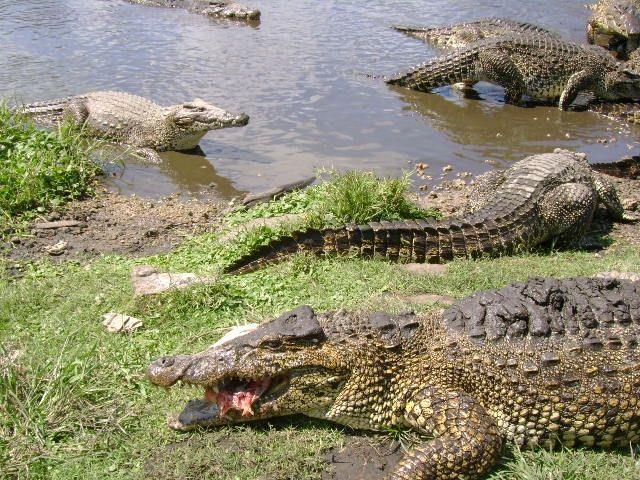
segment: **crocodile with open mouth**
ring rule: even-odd
[[[377,431],[402,428],[416,431],[427,437],[407,452],[390,475],[391,480],[481,478],[497,461],[505,441],[525,447],[581,446],[610,448],[640,441],[640,283],[622,279],[580,277],[567,279],[535,278],[497,290],[477,293],[454,304],[442,314],[435,312],[428,315],[336,312],[317,314],[309,307],[301,307],[198,354],[163,357],[149,365],[147,376],[156,385],[169,387],[179,382],[204,388],[204,399],[191,401],[181,414],[170,417],[169,426],[181,430],[259,420],[293,414],[304,414],[361,429]]]

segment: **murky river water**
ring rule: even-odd
[[[167,153],[159,168],[131,163],[113,179],[113,188],[155,197],[176,191],[213,191],[226,199],[244,191],[255,191],[310,175],[317,166],[373,170],[384,175],[397,175],[417,162],[427,162],[436,178],[445,164],[452,164],[456,171],[480,172],[490,168],[485,159],[504,166],[525,156],[562,147],[586,151],[592,161],[615,160],[636,149],[639,130],[621,132],[618,125],[590,113],[560,112],[553,107],[519,108],[503,104],[501,89],[486,85],[479,87],[481,99],[465,99],[447,89],[435,95],[390,88],[366,74],[391,74],[423,61],[435,51],[388,28],[393,23],[436,24],[493,15],[536,22],[558,30],[572,40],[583,41],[587,11],[582,0],[433,0],[429,1],[245,0],[262,10],[262,21],[257,27],[214,20],[177,10],[143,7],[115,0],[0,0],[0,96],[27,102],[54,98],[101,89],[122,90],[145,96],[166,105],[200,97],[229,110],[244,111],[252,117],[248,127],[210,132],[200,145],[206,156]],[[597,143],[602,138],[615,138],[614,143]]]

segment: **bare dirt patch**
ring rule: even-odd
[[[96,197],[73,202],[67,206],[63,212],[53,212],[31,224],[25,233],[8,239],[4,246],[8,251],[8,257],[16,260],[49,257],[57,259],[76,259],[109,253],[137,256],[149,255],[168,251],[175,247],[187,236],[201,233],[212,228],[226,205],[202,200],[185,200],[174,195],[160,200],[149,200],[103,190]]]
[[[328,466],[321,476],[322,480],[363,480],[387,478],[392,468],[396,465],[403,454],[400,444],[385,437],[365,436],[347,436],[344,446],[331,448],[325,455]]]

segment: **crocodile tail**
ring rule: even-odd
[[[406,220],[392,222],[384,221],[358,225],[352,224],[340,228],[314,229],[303,232],[296,232],[272,241],[268,244],[240,258],[224,270],[229,273],[244,273],[255,270],[265,265],[277,262],[297,252],[307,252],[319,255],[350,255],[363,258],[380,257],[392,261],[425,263],[443,263],[457,257],[470,257],[474,258],[485,255],[491,256],[510,250],[511,241],[505,240],[510,236],[501,224],[487,220],[473,224],[464,221]]]
[[[242,256],[225,268],[225,272],[230,273],[247,273],[258,269],[269,264],[276,263],[298,252],[307,252],[320,255],[324,252],[325,240],[325,236],[330,236],[331,229],[310,229],[309,230],[296,232],[274,239],[247,254]]]
[[[446,37],[452,34],[452,29],[449,27],[415,27],[400,25],[395,25],[391,27],[395,30],[403,33],[410,36],[422,39],[428,39],[435,36],[442,37]]]
[[[436,88],[462,82],[469,83],[474,83],[480,80],[477,70],[477,63],[478,51],[477,47],[472,46],[467,48],[461,48],[450,53],[430,60],[417,66],[405,73],[397,75],[386,80],[386,84],[402,86],[420,91],[429,91]]]
[[[72,99],[70,98],[65,98],[63,99],[27,104],[16,108],[17,111],[29,115],[61,115]]]

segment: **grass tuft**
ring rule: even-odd
[[[440,218],[440,212],[435,209],[422,209],[413,202],[409,193],[410,181],[407,175],[400,178],[380,178],[370,172],[353,171],[342,173],[329,171],[327,181],[306,189],[288,193],[277,199],[251,208],[241,208],[227,215],[220,231],[200,236],[182,246],[172,260],[184,260],[187,256],[192,267],[207,265],[212,269],[223,267],[239,257],[294,231],[302,231],[312,228],[336,227],[351,223],[360,224],[375,221],[409,219]],[[271,218],[291,214],[300,215],[297,220],[269,226],[259,226],[245,230],[240,229],[231,241],[219,241],[224,233],[257,219]]]
[[[83,197],[93,192],[94,181],[101,169],[88,157],[95,146],[84,138],[81,130],[67,122],[60,124],[55,130],[49,131],[38,129],[33,123],[23,116],[12,112],[6,105],[0,103],[0,223],[9,224],[31,214],[44,212],[61,206],[70,200]]]

